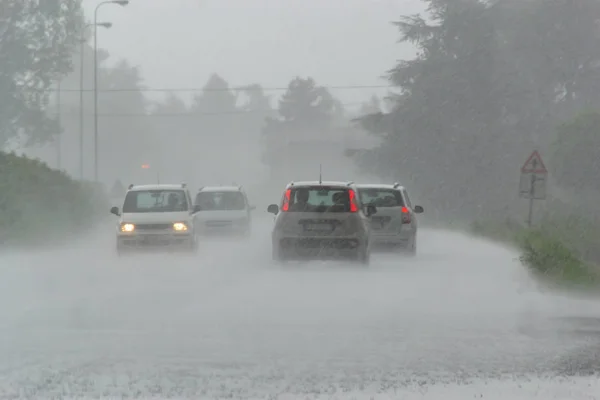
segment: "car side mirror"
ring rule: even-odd
[[[114,206],[110,209],[110,213],[116,215],[116,216],[120,216],[119,208],[115,206]]]
[[[366,206],[366,215],[369,217],[377,213],[377,210],[375,206],[370,204]]]
[[[272,204],[268,206],[267,211],[270,213],[277,215],[279,211],[279,207],[275,204]]]
[[[201,211],[201,206],[199,205],[194,205],[193,209],[193,213],[197,213],[197,212]]]
[[[417,213],[423,213],[424,211],[423,207],[419,205],[416,205],[414,208],[414,212]]]

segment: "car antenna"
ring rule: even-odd
[[[320,164],[319,167],[319,184],[322,184],[322,164]]]

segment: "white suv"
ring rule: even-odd
[[[241,186],[210,186],[200,188],[196,195],[194,204],[197,211],[195,218],[198,235],[233,235],[250,236],[252,224],[251,211],[256,208],[250,205],[246,194]]]
[[[110,212],[119,217],[116,235],[116,242],[117,253],[121,255],[126,252],[153,248],[178,249],[194,252],[197,248],[193,217],[194,211],[189,191],[185,184],[175,185],[157,184],[155,185],[142,185],[138,186],[130,185],[127,191],[121,211],[116,207],[112,207]]]
[[[391,245],[402,248],[408,255],[415,255],[417,250],[417,230],[418,228],[416,214],[420,214],[424,211],[422,206],[416,205],[413,206],[405,188],[396,182],[394,185],[386,184],[361,184],[357,185],[360,199],[362,203],[375,206],[377,210],[377,216],[372,217],[371,221],[372,237],[375,245]]]
[[[271,204],[267,211],[276,215],[272,236],[272,256],[275,261],[282,261],[292,258],[350,258],[365,264],[369,264],[371,245],[370,240],[369,217],[377,211],[373,206],[364,207],[358,195],[356,186],[351,182],[292,182],[286,186],[280,205]]]

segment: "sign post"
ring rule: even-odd
[[[529,199],[529,207],[527,223],[529,228],[532,226],[533,210],[533,200],[544,200],[546,197],[546,185],[548,172],[537,150],[532,152],[527,160],[522,167],[519,188],[519,194],[521,198]]]

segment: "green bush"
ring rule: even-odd
[[[478,223],[473,224],[471,230],[474,234],[513,245],[519,249],[521,253],[520,260],[534,275],[550,283],[559,284],[563,286],[577,286],[596,287],[600,282],[600,267],[584,258],[585,249],[578,240],[584,227],[575,225],[572,219],[551,219],[547,218],[542,221],[537,228],[529,229],[513,221]]]
[[[76,235],[92,227],[97,221],[102,212],[106,213],[108,203],[104,194],[92,184],[74,181],[61,171],[53,170],[40,161],[0,152],[0,243],[7,245],[20,245],[46,243],[72,234]]]

